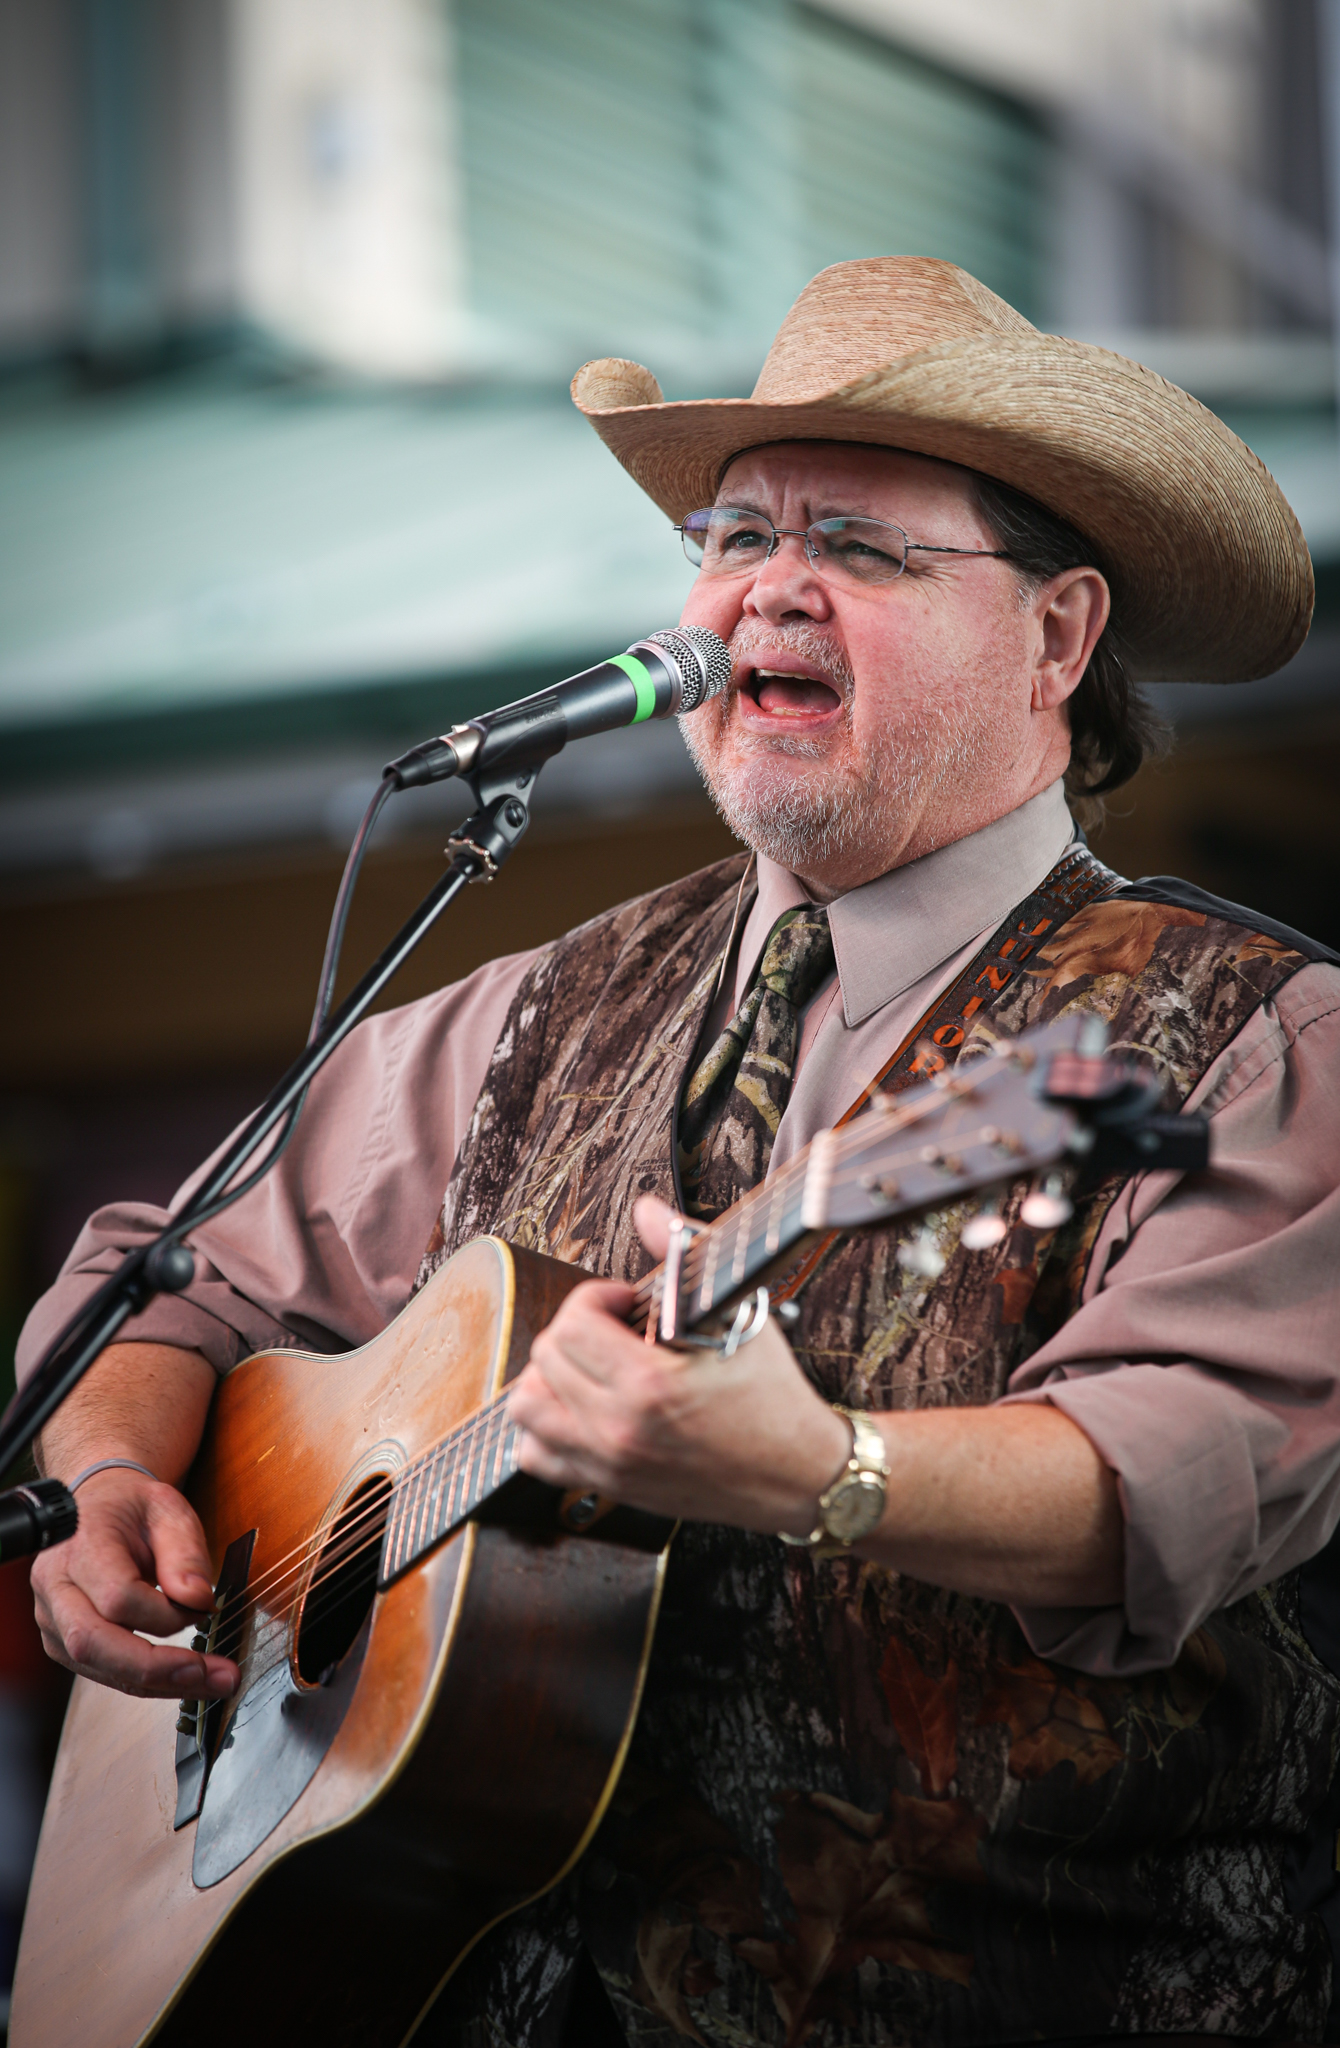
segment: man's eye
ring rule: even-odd
[[[746,553],[757,550],[766,546],[765,538],[761,530],[735,527],[730,529],[722,536],[721,545],[723,551]]]
[[[870,542],[851,537],[844,537],[830,544],[830,551],[841,560],[853,565],[862,562],[872,564],[892,563],[897,559],[884,550]]]

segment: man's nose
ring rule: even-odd
[[[773,553],[755,576],[744,601],[743,609],[774,625],[795,617],[822,619],[829,617],[832,610],[830,593],[807,554],[804,534],[779,534]]]

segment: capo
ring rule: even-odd
[[[662,1267],[661,1291],[658,1314],[648,1318],[647,1342],[674,1345],[681,1341],[678,1336],[682,1268],[685,1249],[700,1227],[678,1213],[670,1218],[666,1255]]]

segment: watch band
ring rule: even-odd
[[[855,1542],[874,1531],[883,1515],[890,1473],[882,1433],[867,1413],[836,1404],[833,1409],[847,1421],[853,1432],[853,1452],[835,1479],[819,1498],[819,1521],[807,1537],[800,1538],[779,1532],[783,1543],[820,1555],[848,1553]]]

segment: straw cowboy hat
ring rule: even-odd
[[[1113,352],[1041,332],[969,274],[949,263],[917,257],[884,257],[833,265],[808,284],[785,319],[750,398],[666,403],[651,371],[619,358],[587,363],[573,379],[572,398],[625,468],[672,520],[713,502],[726,462],[745,449],[776,441],[818,439],[886,445],[967,465],[1036,499],[1085,534],[1113,588],[1114,606],[1135,680],[1242,681],[1272,673],[1294,654],[1306,636],[1315,599],[1311,560],[1298,520],[1265,466],[1212,412],[1163,377]]]

